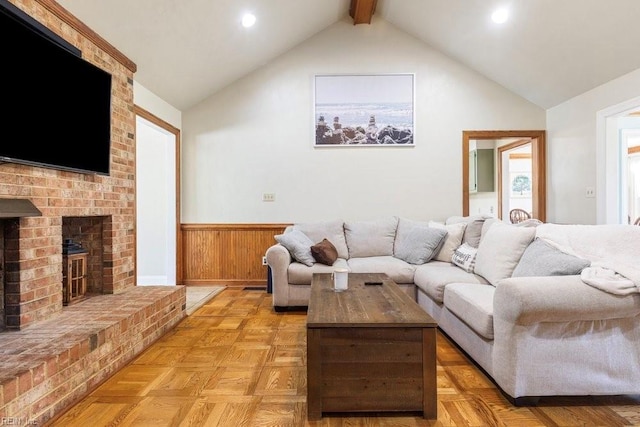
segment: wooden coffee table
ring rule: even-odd
[[[321,419],[323,412],[362,412],[421,411],[424,418],[437,419],[436,368],[436,322],[392,280],[384,274],[367,274],[349,273],[348,290],[341,292],[333,292],[331,274],[313,274],[307,317],[307,386],[308,420]],[[364,285],[364,281],[382,281],[383,285]]]

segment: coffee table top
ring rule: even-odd
[[[332,278],[330,273],[315,273],[312,278],[310,297],[307,314],[307,328],[349,327],[437,327],[437,322],[414,301],[392,280],[386,274],[376,273],[349,273],[348,280],[348,289],[341,292],[334,292]],[[380,281],[383,285],[363,285],[367,281]]]

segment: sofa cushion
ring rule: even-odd
[[[376,256],[392,256],[398,221],[398,217],[392,217],[371,221],[362,221],[344,222],[346,243],[348,248],[349,258],[354,258]]]
[[[488,282],[482,277],[465,271],[449,262],[432,261],[416,267],[414,275],[414,284],[431,298],[431,299],[440,304],[443,302],[444,290],[448,284],[457,282],[479,284],[488,284]]]
[[[414,273],[416,266],[399,259],[392,256],[373,256],[375,257],[350,258],[347,262],[352,273],[386,273],[392,280],[398,284],[409,284],[414,282]]]
[[[334,264],[338,257],[337,250],[331,242],[325,238],[320,242],[312,246],[311,247],[311,252],[314,259],[318,262],[330,266]]]
[[[314,243],[306,234],[298,230],[291,230],[291,231],[278,235],[274,236],[275,240],[286,248],[295,260],[307,266],[311,266],[316,262],[311,253],[311,247]]]
[[[474,216],[466,216],[468,217],[455,216],[449,217],[444,223],[447,225],[458,223],[465,223],[466,226],[463,237],[463,243],[467,243],[473,247],[478,247],[481,239],[482,229],[485,220],[493,217],[482,215],[478,215]]]
[[[447,225],[433,221],[430,221],[428,226],[436,228],[444,228],[447,232],[446,240],[434,259],[440,261],[451,262],[454,251],[462,244],[466,223],[462,222]]]
[[[612,224],[590,225],[575,224],[565,225],[544,223],[536,228],[536,236],[557,247],[564,252],[590,260],[592,267],[602,267],[612,270],[636,283],[640,283],[640,243],[640,226]]]
[[[348,258],[348,251],[344,234],[344,222],[341,220],[332,220],[328,221],[320,222],[301,223],[295,224],[292,228],[304,232],[314,243],[319,242],[326,238],[328,240],[335,246],[338,253],[338,258]]]
[[[542,224],[543,224],[543,222],[539,220],[534,218],[532,218],[513,224],[520,227],[536,227]]]
[[[579,275],[582,270],[590,265],[590,261],[565,253],[541,239],[537,237],[525,250],[518,264],[513,272],[512,277],[533,276]]]
[[[396,236],[394,244],[394,256],[411,264],[423,264],[431,260],[439,251],[445,241],[447,234],[446,229],[429,227],[428,223],[415,221],[407,219],[399,218]]]
[[[488,285],[461,283],[451,283],[445,288],[444,295],[444,304],[448,310],[453,313],[478,334],[487,339],[491,340],[494,338],[493,325],[493,299],[495,291],[495,287]]]
[[[297,262],[294,262],[289,265],[287,271],[289,284],[296,285],[310,285],[313,273],[332,273],[335,269],[342,268],[348,268],[346,260],[339,257],[332,266],[319,263],[315,263],[313,266],[309,267]]]
[[[511,277],[513,272],[525,250],[534,238],[536,228],[528,227],[518,227],[506,224],[502,222],[496,221],[486,232],[480,243],[476,257],[476,263],[474,272],[482,276],[495,286],[500,280]]]

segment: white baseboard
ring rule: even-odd
[[[167,276],[139,276],[137,279],[137,286],[175,286],[175,283],[169,283],[169,280]]]

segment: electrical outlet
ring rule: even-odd
[[[586,187],[585,193],[585,197],[588,198],[594,198],[595,196],[595,187]]]
[[[266,257],[267,256],[263,256],[262,259],[262,265],[264,266],[268,265]]]
[[[275,193],[263,193],[262,196],[262,201],[265,202],[274,202],[275,200]]]

